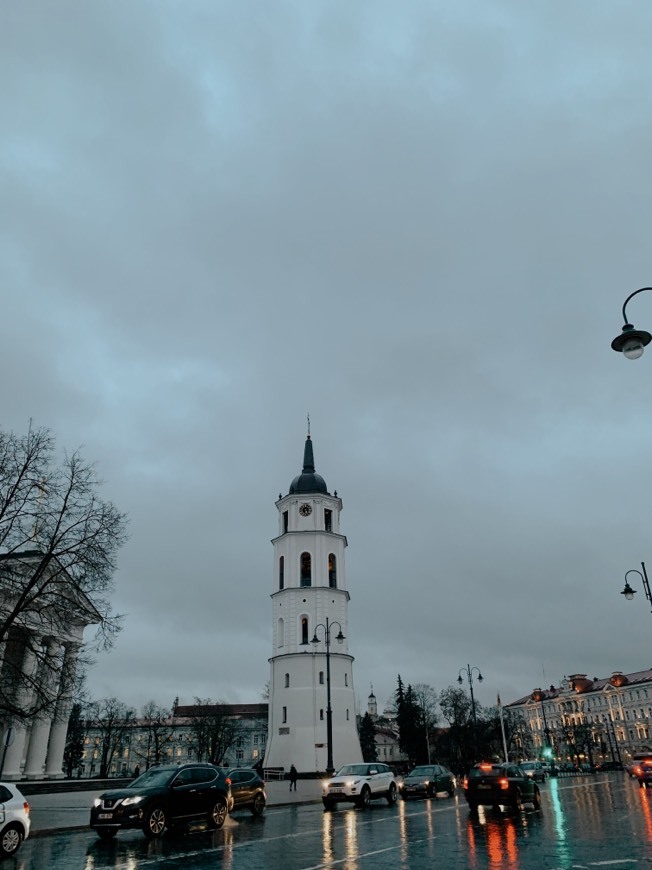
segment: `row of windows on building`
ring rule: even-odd
[[[290,674],[286,672],[284,680],[284,687],[289,689],[290,685]],[[320,685],[324,685],[324,671],[319,671],[318,679]],[[344,673],[344,686],[348,688],[348,673]]]
[[[288,724],[288,710],[287,706],[282,706],[282,724]],[[325,718],[324,709],[319,709],[319,718],[322,722]],[[349,709],[347,708],[345,712],[346,721],[349,721],[350,717]]]
[[[299,617],[300,621],[300,638],[299,645],[307,645],[311,642],[309,624],[309,617],[304,614]],[[285,621],[283,617],[279,617],[277,624],[277,646],[281,647],[285,645]],[[348,675],[344,676],[348,681]],[[348,685],[347,681],[344,685]]]
[[[332,532],[332,509],[324,509],[323,516],[323,523],[324,531],[328,532]],[[282,515],[283,519],[283,532],[287,533],[289,529],[289,511],[284,511]]]
[[[300,587],[308,587],[312,586],[312,555],[308,552],[304,552],[300,554],[299,565],[299,575]],[[335,554],[331,553],[328,556],[328,583],[330,588],[337,588],[337,560]],[[278,566],[278,580],[279,590],[285,589],[285,557],[280,555]]]

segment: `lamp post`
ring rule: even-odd
[[[317,632],[318,629],[323,629],[326,649],[326,670],[327,704],[326,718],[327,730],[327,763],[326,772],[329,777],[334,773],[333,756],[331,690],[330,669],[330,635],[333,625],[338,625],[339,631],[335,638],[340,645],[345,639],[339,622],[331,621],[326,617],[325,624],[321,623],[316,625],[314,635],[311,642],[314,646],[320,642]]]
[[[625,586],[621,593],[628,600],[632,600],[637,590],[633,589],[628,582],[627,578],[630,573],[637,573],[641,579],[646,597],[651,606],[652,604],[652,595],[645,565],[642,561],[641,565],[642,569],[642,573],[635,569],[627,571],[625,575]]]
[[[634,292],[628,296],[623,305],[622,313],[624,322],[622,329],[622,333],[611,341],[611,348],[617,352],[622,352],[625,357],[629,359],[637,359],[643,354],[645,346],[652,341],[652,336],[649,332],[642,330],[637,330],[633,325],[628,322],[626,314],[626,306],[632,297],[644,291],[652,290],[650,287],[644,287]]]
[[[543,755],[547,757],[552,754],[552,747],[550,739],[550,730],[547,723],[544,703],[545,697],[545,693],[540,688],[536,688],[530,697],[536,702],[540,702],[544,726],[544,737],[545,743]]]
[[[473,688],[473,672],[477,671],[477,678],[478,682],[483,682],[483,677],[478,667],[471,667],[467,664],[466,669],[461,667],[458,677],[458,682],[461,686],[463,682],[462,674],[465,670],[470,691],[473,726],[473,733],[474,749],[476,758],[473,760],[477,760],[478,753],[477,732],[477,728],[476,709]]]

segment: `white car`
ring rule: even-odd
[[[394,775],[390,767],[382,762],[343,765],[332,778],[323,782],[322,787],[322,798],[325,809],[332,809],[337,802],[350,802],[361,808],[367,807],[372,799],[385,798],[390,806],[396,803],[398,791]]]
[[[30,829],[30,809],[29,804],[19,790],[11,783],[0,783],[0,857],[7,857],[15,854],[23,841],[28,837]]]

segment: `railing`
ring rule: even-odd
[[[285,775],[285,767],[272,767],[270,768],[264,768],[263,774],[265,780],[283,780]]]

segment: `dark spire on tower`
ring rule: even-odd
[[[310,432],[310,421],[308,415],[308,432],[304,448],[303,468],[302,473],[294,478],[290,485],[289,494],[300,493],[306,494],[315,493],[323,493],[328,494],[327,486],[323,478],[315,472],[313,448]]]

